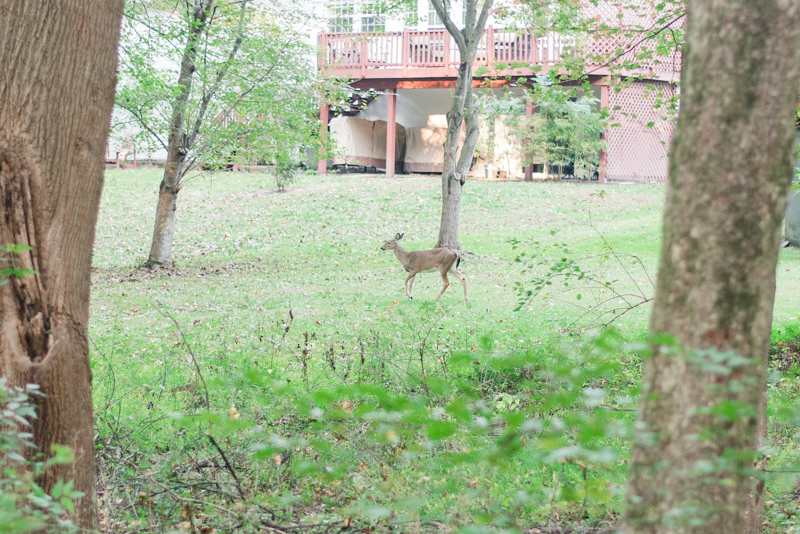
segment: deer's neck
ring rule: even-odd
[[[406,251],[405,251],[398,245],[397,245],[394,250],[396,256],[399,261],[405,266],[409,255],[410,253]]]

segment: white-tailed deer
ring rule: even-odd
[[[403,266],[405,270],[409,273],[405,280],[405,291],[408,298],[413,299],[411,294],[415,277],[418,273],[438,270],[442,278],[443,287],[435,300],[439,299],[450,284],[447,275],[448,271],[458,277],[463,285],[465,302],[468,302],[466,279],[458,270],[461,258],[460,254],[454,250],[447,248],[440,248],[418,251],[404,251],[398,242],[405,234],[397,233],[394,239],[389,240],[382,246],[381,250],[393,249],[396,256]]]

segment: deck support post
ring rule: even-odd
[[[533,163],[532,161],[525,166],[524,180],[528,182],[533,181]],[[533,114],[534,108],[533,101],[529,100],[526,104],[526,115],[529,121]],[[530,153],[526,155],[528,158],[532,158],[533,154]],[[530,138],[526,139],[529,144]]]
[[[395,162],[396,140],[396,97],[397,89],[390,89],[386,92],[388,101],[387,120],[386,158],[386,177],[390,178],[395,176]]]
[[[599,156],[599,168],[598,179],[599,183],[606,183],[607,152],[606,150],[601,150]],[[607,80],[603,79],[604,83],[600,87],[600,103],[601,109],[608,109],[609,105],[609,86]],[[608,137],[606,132],[602,136],[607,139]]]
[[[323,175],[327,174],[327,157],[328,135],[329,112],[330,106],[326,102],[322,102],[320,106],[320,139],[321,145],[319,151],[318,170],[318,174]]]

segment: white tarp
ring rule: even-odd
[[[335,142],[337,155],[333,159],[334,164],[348,163],[385,168],[386,164],[386,143],[387,121],[370,121],[352,117],[340,117],[333,118],[330,122],[331,139]],[[406,130],[402,125],[396,124],[395,162],[401,162],[405,151],[406,139]]]
[[[408,170],[413,170],[424,171],[427,169],[413,169],[412,167],[417,165],[422,166],[438,165],[438,171],[429,170],[429,172],[441,172],[441,166],[443,162],[444,146],[447,132],[446,128],[411,127],[407,129],[407,143],[405,159],[405,165]]]

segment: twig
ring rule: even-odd
[[[630,45],[619,54],[613,57],[605,63],[586,73],[587,76],[592,74],[597,71],[610,65],[610,64],[636,48],[645,41],[654,38],[665,30],[669,29],[671,30],[670,26],[681,19],[686,16],[685,11],[657,31],[640,39],[631,45]]]
[[[211,506],[220,511],[232,515],[236,515],[237,512],[215,504],[199,500],[200,499],[193,499],[180,496],[173,491],[168,487],[160,483],[151,477],[145,475],[150,482],[158,486],[171,495],[175,499],[181,502],[201,505],[204,506]]]
[[[206,407],[207,411],[211,412],[208,388],[197,360],[193,351],[185,336],[185,335],[180,325],[171,313],[158,301],[156,301],[159,307],[157,309],[161,314],[171,320],[177,329],[182,339],[182,343],[190,354],[194,366],[198,374],[198,376],[203,385],[205,398]]]
[[[235,480],[237,489],[241,497],[246,500],[246,497],[239,480],[235,472],[223,451],[218,444],[212,435],[210,434],[206,434],[208,438],[217,450],[223,459],[226,467],[228,471],[232,476]]]
[[[636,409],[622,408],[617,407],[605,404],[600,404],[597,406],[604,408],[614,411],[627,412],[634,412],[638,411]]]

